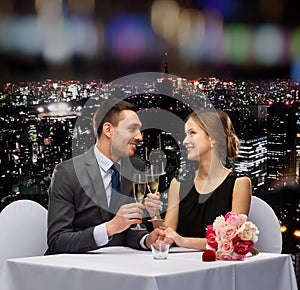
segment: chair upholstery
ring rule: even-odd
[[[30,200],[19,200],[11,203],[4,208],[0,214],[0,268],[0,272],[5,261],[10,258],[43,255],[47,248],[47,210],[38,203]]]
[[[254,247],[258,249],[260,252],[281,253],[282,249],[282,237],[279,220],[278,219],[270,205],[261,199],[253,195],[251,199],[250,212],[249,210],[248,220],[254,223],[258,227],[259,231],[258,240],[255,244]]]

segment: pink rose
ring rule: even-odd
[[[218,251],[219,251],[225,254],[230,254],[233,250],[233,245],[231,240],[222,240],[219,244]]]
[[[235,235],[236,237],[237,232],[237,228],[235,226],[229,225],[224,227],[221,233],[221,240],[225,239],[226,240],[231,240]]]
[[[225,220],[227,223],[228,224],[238,227],[239,227],[244,223],[247,221],[247,216],[243,214],[238,214],[231,212],[230,212],[225,215]]]
[[[230,254],[222,253],[217,253],[217,259],[220,260],[232,261],[233,259],[231,255]]]
[[[233,247],[235,253],[239,255],[245,255],[249,252],[250,252],[254,244],[252,241],[248,240],[238,240]]]
[[[207,243],[211,248],[216,249],[217,249],[218,245],[217,241],[216,240],[216,235],[212,225],[209,225],[207,228],[206,233],[206,237]]]

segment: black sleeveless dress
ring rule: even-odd
[[[234,184],[236,179],[239,175],[235,172],[230,172],[225,179],[213,192],[206,194],[199,194],[196,189],[192,180],[181,182],[180,187],[180,193],[179,215],[177,233],[185,237],[197,237],[204,238],[206,233],[206,227],[214,222],[215,218],[220,215],[225,215],[226,213],[231,211],[232,203],[232,196]]]

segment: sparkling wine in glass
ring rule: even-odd
[[[147,178],[147,187],[149,192],[153,194],[157,193],[158,192],[159,184],[159,179],[161,174],[163,174],[161,165],[159,166],[154,165],[150,165],[149,170],[148,168],[146,176]],[[163,220],[158,214],[156,210],[154,210],[154,216],[149,220],[147,221],[158,222],[163,222]]]
[[[133,192],[135,200],[138,203],[143,203],[144,198],[145,194],[146,188],[147,183],[145,174],[141,173],[135,173],[133,176],[133,183],[132,181],[133,188]],[[138,224],[135,226],[130,228],[133,230],[144,230],[144,228],[139,224]]]

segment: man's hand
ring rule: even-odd
[[[164,233],[164,229],[166,228],[161,227],[160,228],[156,228],[148,235],[146,239],[145,244],[148,249],[151,249],[151,244],[155,243],[158,240],[162,240],[166,243],[172,244],[173,242],[174,241],[170,239],[165,237]]]
[[[135,203],[132,203],[128,204],[122,205],[113,219],[107,222],[106,229],[107,227],[107,233],[108,237],[112,236],[113,235],[124,231],[134,224],[138,224],[142,223],[143,211],[145,207],[143,204]]]

